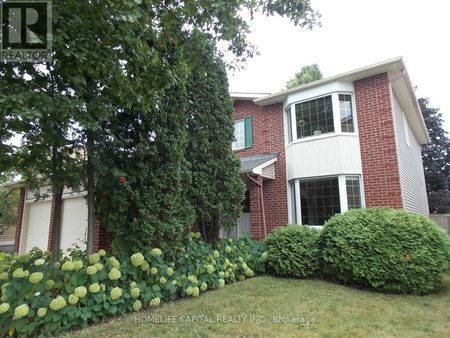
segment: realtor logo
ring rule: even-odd
[[[51,1],[32,1],[0,0],[0,23],[1,27],[0,36],[0,61],[7,62],[51,62],[52,34],[52,5]]]

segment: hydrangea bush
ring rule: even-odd
[[[78,250],[73,250],[69,256],[56,263],[51,262],[51,254],[34,249],[29,253],[19,256],[0,254],[0,285],[1,289],[0,314],[0,336],[58,335],[72,328],[85,327],[92,322],[98,322],[112,315],[118,315],[148,307],[158,307],[161,301],[173,300],[182,297],[198,297],[202,292],[222,288],[227,283],[233,283],[265,272],[265,261],[267,254],[263,243],[251,241],[248,237],[233,239],[223,239],[217,243],[215,248],[203,241],[198,234],[191,233],[182,246],[169,255],[156,248],[147,253],[136,253],[128,257],[120,257],[108,256],[104,250],[89,256]]]

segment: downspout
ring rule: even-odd
[[[264,200],[263,189],[263,185],[256,180],[248,173],[247,172],[247,177],[257,185],[260,187],[261,197],[260,199],[261,203],[261,212],[262,216],[263,228],[264,237],[267,237],[266,221],[265,217]]]

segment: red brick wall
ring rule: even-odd
[[[14,246],[14,253],[18,254],[19,252],[20,241],[21,235],[22,224],[23,218],[23,214],[25,202],[25,188],[21,188],[20,190],[19,203],[17,211],[17,215],[16,228]]]
[[[385,206],[389,206],[395,208],[402,208],[403,204],[401,195],[400,176],[396,147],[394,125],[389,86],[388,75],[386,73],[359,80],[354,82],[355,97],[361,153],[362,167],[366,207]]]
[[[239,120],[252,115],[252,128],[253,144],[252,148],[237,150],[235,152],[239,157],[243,157],[276,152],[280,153],[277,162],[275,162],[275,180],[267,180],[263,181],[263,188],[267,233],[278,226],[287,225],[288,219],[286,174],[285,151],[283,115],[283,108],[281,103],[272,105],[265,107],[259,107],[251,101],[238,100],[234,102],[234,120]],[[256,239],[261,239],[263,236],[259,186],[253,182],[248,181],[247,186],[250,190],[251,212],[251,220],[252,234],[254,234]]]
[[[101,249],[109,250],[111,243],[114,238],[114,234],[105,228],[101,226],[99,221],[95,219],[94,230],[94,252],[96,252]]]
[[[251,228],[251,232],[255,237],[253,238],[259,240],[264,237],[263,220],[262,216],[261,194],[261,188],[254,182],[247,178],[245,178],[247,187],[250,193],[250,211],[251,213],[250,218]],[[262,177],[253,177],[259,184],[264,184],[263,182]],[[263,204],[267,210],[266,203]],[[267,226],[267,218],[266,220],[266,228]]]

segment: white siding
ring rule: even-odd
[[[287,176],[288,180],[299,178],[317,177],[322,176],[345,174],[355,174],[360,175],[362,171],[359,142],[357,134],[350,135],[346,134],[335,134],[333,135],[323,135],[322,137],[299,141],[288,146],[286,150]]]
[[[410,212],[428,215],[428,204],[422,159],[420,145],[409,124],[403,123],[402,108],[395,94],[393,94],[394,117],[395,121],[395,129],[397,148],[400,171],[401,186],[404,210]],[[409,147],[405,136],[405,135],[409,135]],[[405,133],[404,125],[409,129]]]
[[[275,175],[274,164],[270,164],[270,165],[262,169],[262,176],[266,178],[274,179],[275,177]]]

